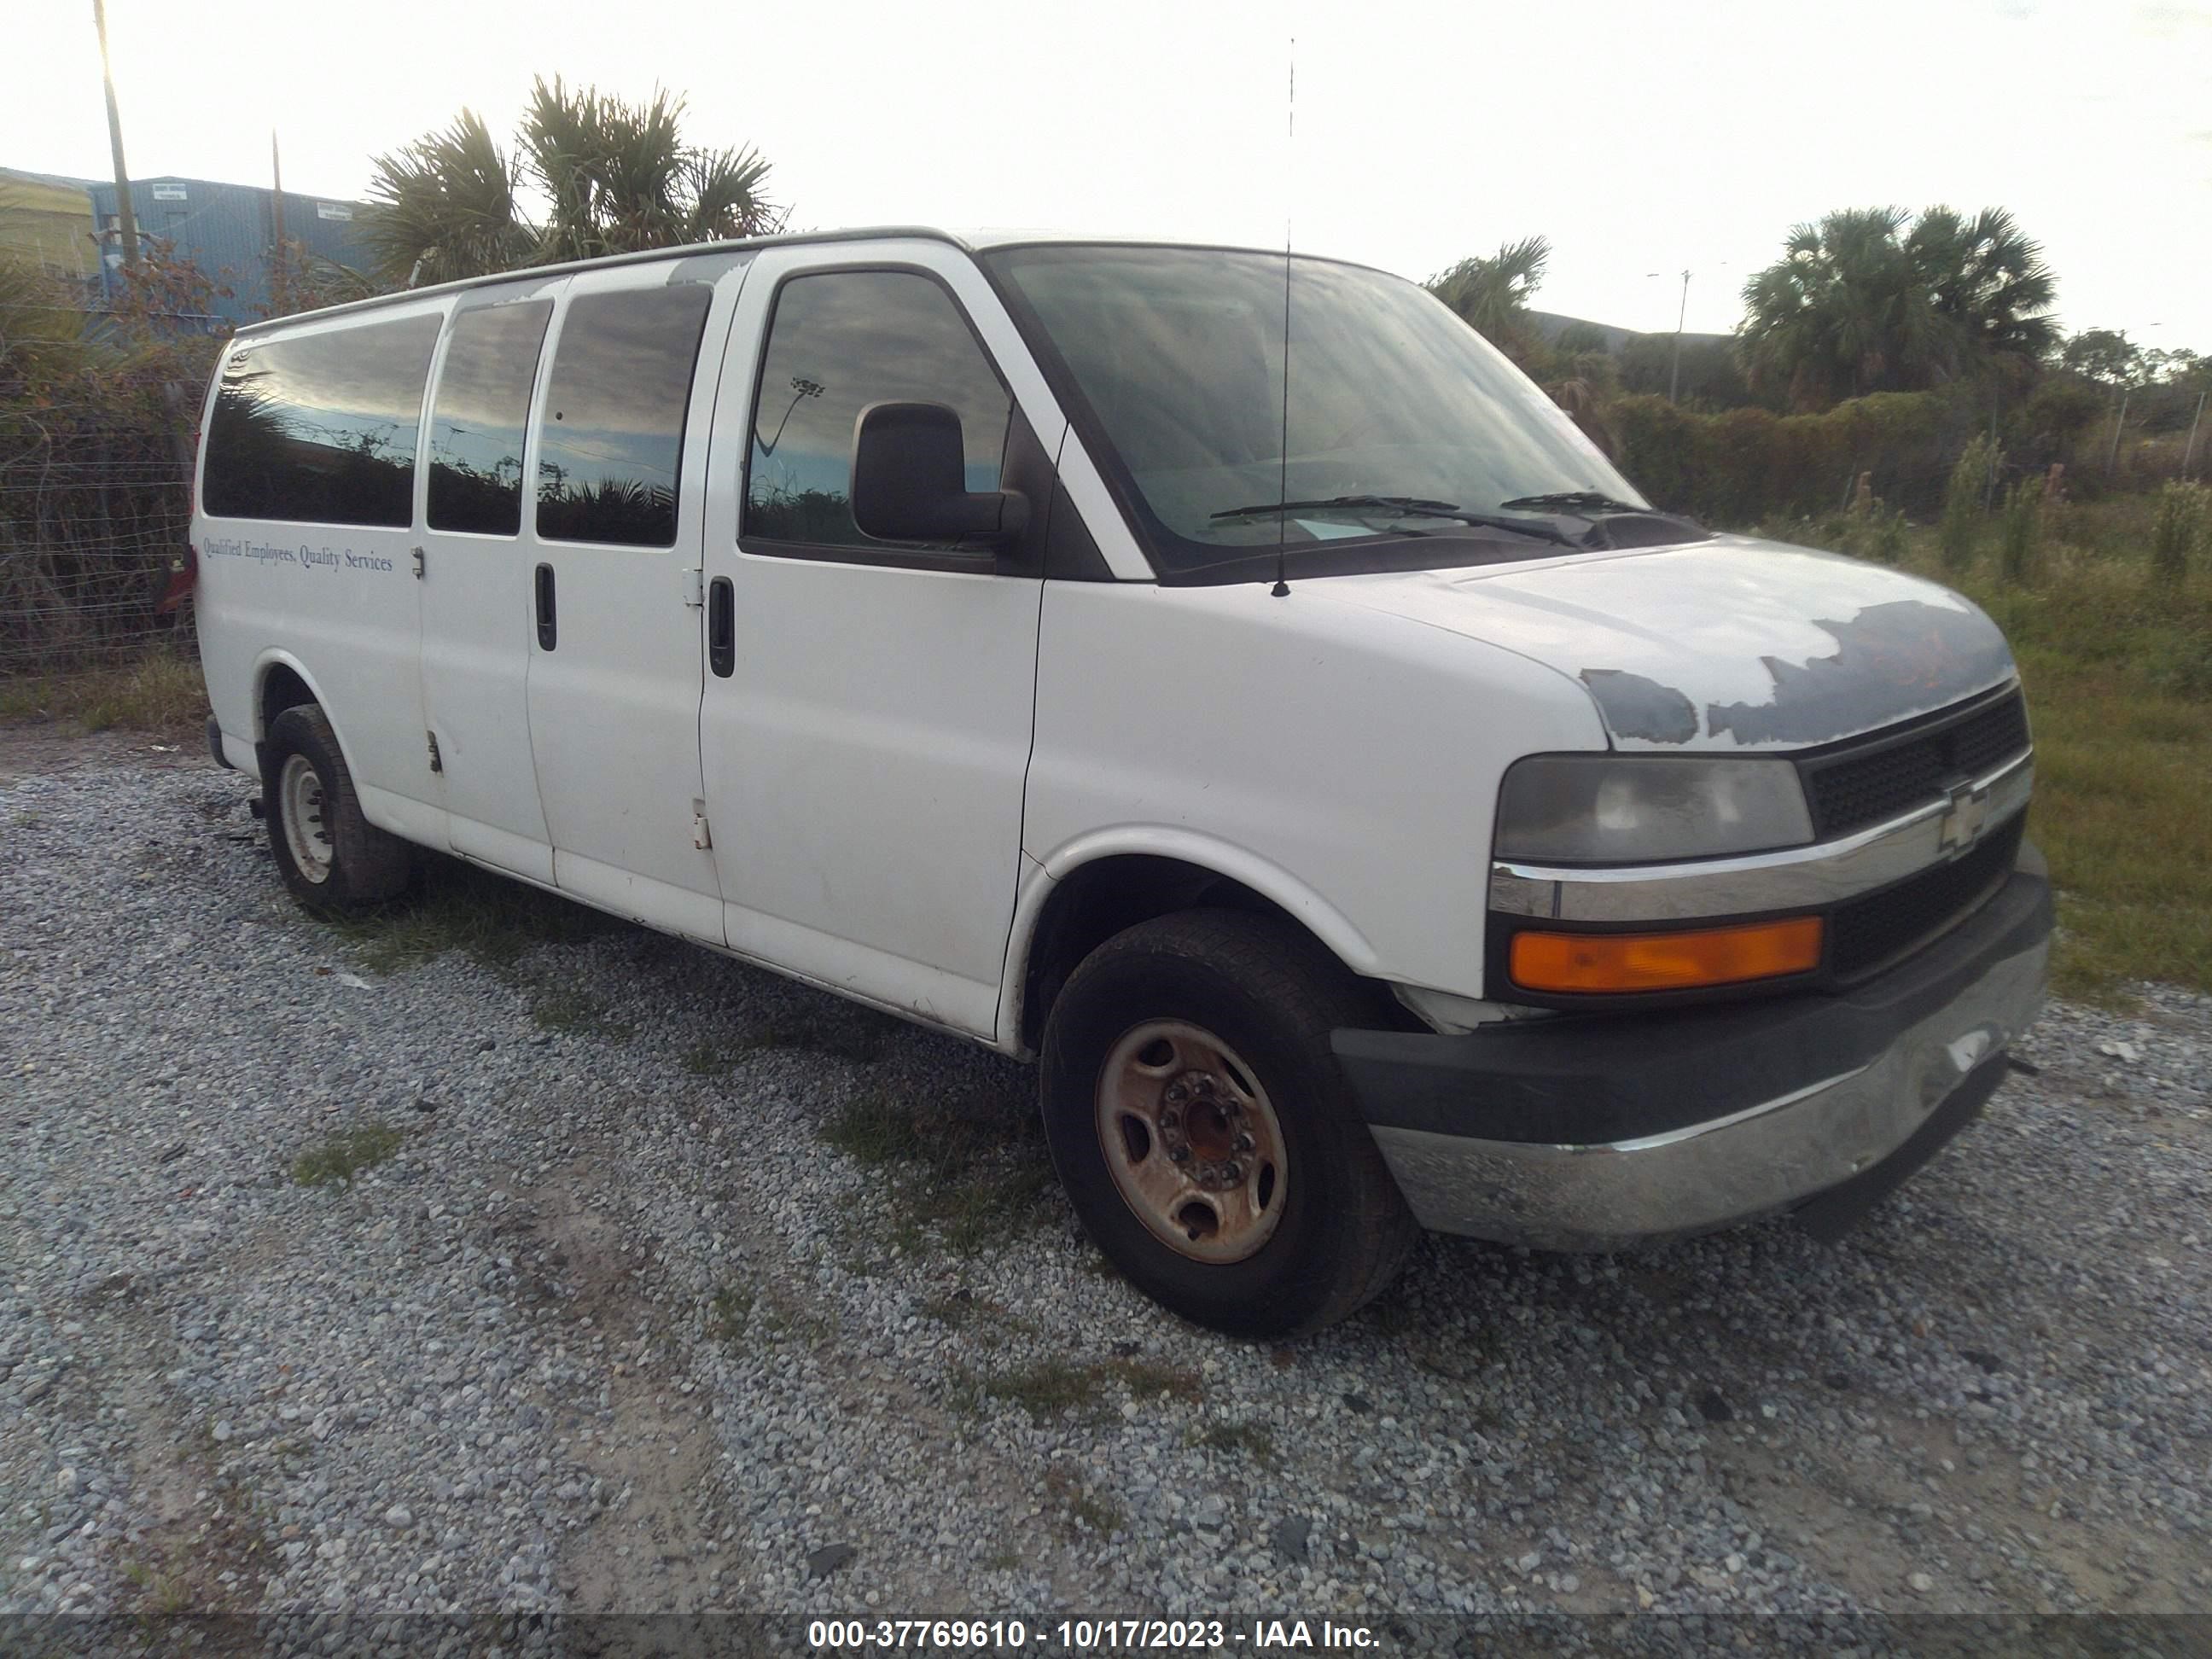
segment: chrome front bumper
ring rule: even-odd
[[[1923,970],[1878,1008],[1854,1007],[1851,1036],[1832,1047],[1820,1007],[1799,1020],[1808,1040],[1778,1043],[1786,1068],[1802,1051],[1808,1080],[1707,1117],[1635,1135],[1574,1144],[1451,1133],[1436,1121],[1440,1077],[1477,1094],[1487,1085],[1533,1100],[1532,1077],[1565,1102],[1575,1098],[1577,1080],[1553,1065],[1485,1073],[1488,1056],[1467,1047],[1454,1051],[1445,1071],[1420,1072],[1419,1038],[1339,1032],[1339,1057],[1369,1108],[1373,1134],[1415,1216],[1429,1229],[1535,1248],[1593,1250],[1711,1230],[1796,1206],[1857,1181],[1886,1192],[1971,1118],[1994,1085],[2005,1048],[2036,1018],[2045,996],[2050,923],[2047,884],[2017,875],[2014,884],[2034,881],[2033,908],[2008,887],[2018,914],[1930,947],[1954,953],[1941,991]],[[1700,1048],[1692,1042],[1666,1056],[1674,1079],[1661,1086],[1674,1113],[1702,1075],[1725,1097],[1732,1054],[1744,1051],[1742,1017]],[[1425,1085],[1420,1109],[1396,1115],[1430,1120],[1428,1128],[1389,1121],[1388,1096],[1409,1098]],[[1761,1058],[1760,1078],[1779,1078],[1771,1051]],[[1869,1175],[1891,1161],[1904,1166],[1891,1179]],[[1480,1043],[1480,1037],[1425,1039],[1438,1045]],[[1838,1052],[1850,1061],[1838,1069],[1820,1056]],[[1633,1103],[1638,1079],[1617,1077]],[[1894,1031],[1869,1038],[1870,1019]]]

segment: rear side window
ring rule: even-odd
[[[206,441],[202,497],[206,512],[217,516],[404,528],[411,524],[413,475],[424,385],[441,320],[428,316],[240,344],[224,363]]]
[[[712,291],[700,284],[584,295],[570,303],[558,338],[539,434],[537,532],[547,539],[652,547],[674,545],[683,437],[698,346]]]
[[[858,531],[848,495],[858,416],[871,404],[915,400],[948,405],[961,416],[967,489],[981,492],[999,488],[1012,403],[950,294],[931,279],[911,271],[833,271],[792,278],[778,295],[754,409],[744,534],[787,542],[883,547]]]
[[[431,410],[427,519],[431,529],[512,537],[520,527],[524,437],[540,349],[552,309],[550,301],[534,301],[464,312],[456,320],[439,374]]]

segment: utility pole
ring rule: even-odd
[[[280,156],[276,131],[271,128],[273,243],[269,269],[271,311],[279,317],[287,313],[284,301],[285,273],[288,263]]]
[[[2192,463],[2199,427],[2202,422],[2208,393],[2201,392],[2185,448],[2181,473],[2184,480],[2193,477]]]
[[[1680,304],[1678,312],[1678,324],[1674,337],[1670,372],[1669,403],[1673,404],[1678,401],[1680,362],[1683,331],[1686,313],[1686,298],[1692,274],[1691,270],[1686,268],[1681,272],[1682,285]]]
[[[103,0],[92,0],[101,58],[106,112],[118,203],[117,219],[123,261],[126,270],[136,270],[139,254],[136,219],[124,149],[118,108],[111,68]]]
[[[2107,465],[2108,475],[2116,470],[2118,455],[2128,405],[2131,397],[2131,387],[2124,391],[2118,409]]]

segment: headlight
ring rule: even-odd
[[[1806,844],[1813,839],[1809,816],[1796,766],[1783,759],[1592,754],[1531,757],[1510,768],[1501,790],[1495,848],[1500,857],[1545,864],[1629,864],[1752,852]]]

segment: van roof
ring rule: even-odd
[[[273,331],[305,320],[324,319],[498,283],[630,264],[776,246],[900,239],[924,239],[944,242],[973,253],[1006,246],[1042,244],[1112,244],[1204,248],[1224,252],[1275,253],[1283,250],[1121,234],[1086,234],[1061,230],[996,228],[957,231],[917,225],[884,225],[692,243],[516,269],[391,293],[243,325],[234,331],[234,337]],[[1356,261],[1330,260],[1339,264],[1359,264]]]

